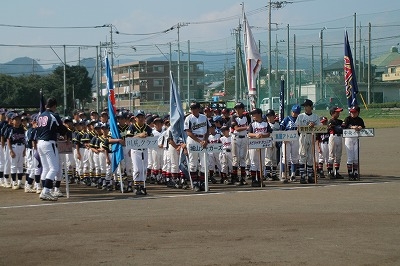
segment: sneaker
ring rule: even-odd
[[[356,181],[360,181],[360,177],[359,177],[358,173],[354,173],[354,180]]]
[[[320,171],[319,174],[319,178],[325,178],[325,175],[323,171]]]
[[[344,177],[338,173],[336,173],[335,176],[336,179],[344,179]]]
[[[24,189],[24,192],[27,193],[36,193],[36,190],[34,189],[33,188],[30,184],[27,184]]]
[[[303,175],[300,179],[300,183],[303,184],[307,184],[307,182],[304,176]]]
[[[201,191],[200,186],[200,185],[196,183],[197,184],[193,184],[193,190],[196,192],[200,192]]]
[[[12,189],[15,190],[17,190],[21,188],[20,184],[16,184],[16,183],[12,185]]]
[[[42,188],[40,184],[37,184],[36,187],[36,193],[39,194],[42,192]]]
[[[296,182],[296,176],[294,175],[292,175],[290,179],[292,183],[293,182]]]
[[[216,184],[217,182],[217,181],[213,176],[209,178],[209,182],[213,183],[211,184]]]
[[[315,181],[314,177],[308,177],[308,182],[309,184],[314,183],[315,183]]]
[[[272,180],[273,181],[280,181],[279,177],[275,174],[274,175],[273,174],[271,178]]]
[[[6,181],[5,181],[3,186],[6,188],[12,188],[12,187],[11,183],[10,183]]]
[[[59,190],[51,192],[52,195],[57,198],[62,197],[64,196],[62,192]]]
[[[334,175],[334,174],[330,172],[329,174],[328,172],[328,177],[331,179],[336,179],[336,175]]]
[[[243,179],[242,179],[237,183],[235,184],[238,186],[248,185],[247,184],[247,182]]]
[[[261,186],[259,181],[257,180],[252,180],[251,186],[254,187],[260,187]]]
[[[288,184],[289,182],[290,181],[286,178],[282,180],[283,185],[284,184]]]
[[[43,200],[52,201],[56,201],[59,199],[53,195],[51,195],[53,194],[49,192],[45,192],[43,189],[42,192],[40,194],[39,198]]]
[[[132,193],[133,191],[133,190],[132,186],[128,186],[125,192],[128,193]]]

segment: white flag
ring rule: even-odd
[[[256,95],[256,80],[261,67],[261,57],[249,25],[245,13],[244,16],[244,38],[246,66],[247,78],[247,82],[249,93],[249,95]]]

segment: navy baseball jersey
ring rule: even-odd
[[[43,140],[47,141],[51,140],[53,141],[57,141],[58,134],[63,135],[66,133],[67,129],[63,124],[59,115],[54,113],[50,110],[46,110],[46,111],[39,115],[37,123],[37,139],[39,140]]]
[[[17,128],[13,127],[11,127],[11,128],[8,132],[7,138],[10,139],[12,145],[13,144],[25,144],[25,131],[23,127],[24,126],[21,126]]]

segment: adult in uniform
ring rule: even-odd
[[[188,136],[187,141],[187,145],[198,143],[204,148],[207,146],[208,134],[208,128],[210,127],[210,123],[205,115],[200,113],[200,104],[197,102],[192,102],[190,106],[191,113],[185,118],[184,125],[184,129]],[[189,169],[190,173],[193,183],[194,190],[196,191],[205,190],[205,166],[206,162],[203,154],[196,153],[190,152],[189,148]],[[197,173],[199,169],[200,173]],[[200,168],[199,165],[199,160],[200,162]]]
[[[42,167],[42,179],[45,179],[44,187],[39,197],[40,199],[45,200],[56,201],[58,198],[54,196],[51,192],[54,180],[60,169],[59,156],[57,145],[57,134],[64,135],[67,130],[63,124],[58,114],[55,113],[57,106],[57,102],[55,98],[48,98],[46,105],[46,111],[40,114],[38,118],[37,132],[38,146],[38,152],[41,159]]]

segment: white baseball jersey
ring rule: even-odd
[[[192,114],[191,114],[186,117],[186,118],[184,122],[184,130],[191,130],[192,133],[196,135],[203,135],[203,136],[207,133],[210,126],[209,122],[206,116],[200,113],[198,117],[197,117]]]
[[[321,125],[321,124],[319,116],[313,113],[311,114],[302,113],[300,114],[299,114],[296,120],[295,124],[297,127],[302,126],[308,126],[310,122],[312,122],[316,125]]]

